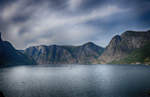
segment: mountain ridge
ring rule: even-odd
[[[114,36],[106,48],[104,52],[99,58],[99,62],[103,64],[108,63],[115,60],[119,60],[126,57],[133,51],[138,48],[140,48],[144,46],[145,44],[146,43],[150,41],[150,31],[127,31],[125,32],[120,35],[118,35]]]
[[[130,56],[133,56],[129,54],[132,53],[138,49],[140,49],[144,47],[146,43],[149,43],[150,41],[150,30],[146,31],[126,31],[120,35],[115,35],[111,40],[106,48],[104,48],[95,44],[92,42],[88,42],[82,45],[77,46],[69,45],[55,45],[57,44],[46,46],[47,45],[32,46],[23,50],[16,50],[9,42],[1,40],[1,32],[0,35],[0,64],[26,64],[106,64],[120,61],[129,56]],[[135,53],[139,54],[143,54],[141,49],[137,52]],[[132,61],[132,59],[134,59],[129,57],[128,59],[130,58],[130,61]]]
[[[103,52],[104,48],[98,46],[91,42],[89,42],[82,45],[78,46],[72,46],[68,45],[70,46],[64,45],[66,46],[60,45],[53,45],[45,46],[41,45],[39,46],[35,46],[28,48],[24,51],[24,55],[25,54],[32,57],[40,64],[74,64],[76,63],[81,64],[85,64],[92,63],[93,59],[94,61],[97,56],[97,59],[102,52]]]

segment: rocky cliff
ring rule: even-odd
[[[90,64],[100,56],[104,50],[104,48],[98,46],[91,42],[89,42],[85,44],[80,46],[62,46],[56,45],[44,46],[40,45],[42,46],[36,46],[28,48],[24,51],[24,54],[28,55],[28,56],[33,58],[38,64],[76,64],[74,63],[83,64]]]
[[[0,66],[9,65],[24,65],[35,64],[35,62],[33,60],[26,56],[22,53],[15,49],[9,42],[5,41],[2,40],[0,36]],[[0,35],[1,37],[1,32]]]
[[[103,63],[108,63],[115,60],[119,60],[126,57],[133,51],[136,49],[143,47],[146,43],[150,41],[150,31],[140,31],[142,32],[138,31],[140,32],[134,31],[128,31],[124,32],[122,35],[117,35],[113,37],[109,44],[106,48],[104,52],[99,58],[98,61],[99,59],[99,63],[105,64]]]
[[[143,47],[137,49],[132,52],[126,57],[122,59],[118,60],[115,60],[110,63],[113,64],[143,64],[150,65],[150,42],[146,43]]]

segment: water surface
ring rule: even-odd
[[[147,91],[150,91],[150,68],[149,66],[137,65],[77,65],[72,65],[50,66],[17,66],[5,68],[0,69],[0,91],[2,91],[6,97],[149,97],[145,95]]]

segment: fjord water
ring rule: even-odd
[[[137,65],[77,65],[73,64],[75,65],[71,65],[51,66],[19,66],[4,68],[0,69],[0,91],[2,91],[6,97],[146,97],[147,90],[148,91],[150,91],[150,68],[149,66]]]

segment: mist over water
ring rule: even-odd
[[[150,91],[150,67],[146,66],[132,65],[77,65],[72,65],[50,66],[19,66],[11,67],[0,69],[0,91],[2,91],[6,97],[148,97],[145,95],[147,91]]]

